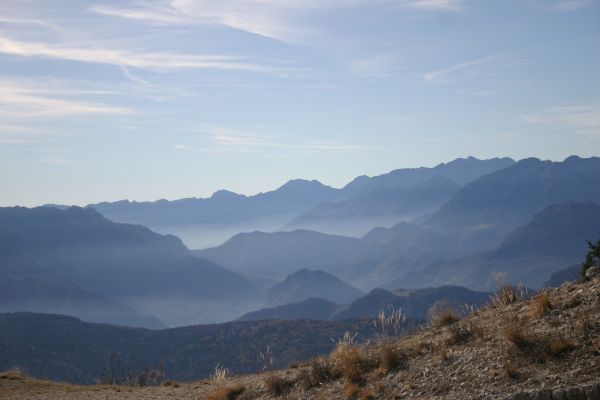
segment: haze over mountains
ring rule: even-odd
[[[231,319],[248,307],[256,293],[255,288],[244,278],[209,261],[194,257],[177,237],[157,234],[144,227],[112,222],[93,210],[74,207],[63,210],[49,207],[27,208],[0,208],[0,233],[3,239],[0,251],[2,274],[3,300],[0,306],[3,311],[35,311],[68,312],[90,321],[100,321],[152,327],[164,326],[161,321],[169,326],[223,320],[223,315],[229,313]],[[109,317],[103,319],[88,311],[91,303],[98,306],[98,315]],[[151,322],[143,322],[141,315],[153,315]],[[140,314],[130,321],[126,319],[129,314],[134,314],[133,308]],[[127,304],[112,318],[112,312],[120,307],[120,303]]]
[[[530,159],[517,162],[505,158],[480,161],[471,157],[428,168],[398,170],[372,178],[360,177],[341,189],[329,188],[315,181],[294,180],[274,191],[248,197],[221,190],[209,199],[190,199],[141,203],[103,203],[85,209],[49,207],[0,209],[0,254],[3,279],[0,310],[57,312],[77,316],[88,321],[118,323],[157,328],[195,323],[224,322],[261,308],[299,304],[310,298],[350,305],[355,299],[377,287],[412,289],[456,284],[480,291],[493,289],[490,274],[502,271],[510,281],[519,281],[534,288],[541,287],[553,273],[578,262],[585,247],[585,241],[600,235],[597,229],[600,205],[600,158],[581,158],[573,156],[560,163]],[[219,224],[265,224],[275,217],[283,228],[306,220],[307,215],[317,215],[329,227],[351,224],[348,235],[355,232],[356,222],[384,218],[389,226],[374,227],[358,238],[302,229],[289,231],[237,233],[222,245],[192,252],[175,236],[157,234],[142,226],[114,222],[97,212],[97,208],[119,220],[188,226],[210,236]],[[321,303],[327,310],[335,307]]]
[[[395,170],[389,173],[373,177],[360,176],[341,189],[337,189],[324,185],[317,181],[292,180],[275,190],[251,196],[246,196],[223,190],[206,199],[191,198],[172,201],[138,202],[123,201],[98,203],[88,205],[113,221],[145,225],[158,232],[176,234],[190,247],[198,249],[221,244],[232,236],[240,232],[293,230],[303,228],[351,236],[360,236],[377,226],[390,226],[397,222],[432,212],[452,196],[459,187],[481,176],[513,164],[514,160],[507,158],[484,160],[469,157],[441,164],[432,168],[412,168]]]

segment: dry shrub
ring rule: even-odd
[[[576,314],[577,328],[578,333],[582,335],[584,338],[587,337],[591,327],[591,323],[587,315],[581,313]]]
[[[29,376],[22,371],[22,370],[15,368],[6,371],[0,372],[0,379],[7,380],[21,380],[25,379]]]
[[[548,312],[554,308],[551,302],[550,303],[550,298],[547,292],[542,292],[535,297],[531,306],[530,313],[531,318],[540,318]]]
[[[516,380],[520,378],[520,374],[517,367],[514,364],[508,363],[503,366],[503,367],[501,371],[501,376],[506,379],[509,379]]]
[[[513,324],[506,327],[502,333],[503,337],[509,341],[513,345],[515,349],[522,351],[528,350],[533,346],[533,342],[529,335],[525,330],[525,329],[515,324]]]
[[[220,362],[215,368],[214,372],[210,377],[211,381],[216,384],[220,385],[224,383],[230,375],[230,373],[229,369],[225,368]]]
[[[466,342],[471,338],[472,334],[470,330],[454,325],[449,329],[449,335],[446,339],[445,343],[450,346],[462,344]]]
[[[513,304],[520,300],[523,296],[521,288],[517,288],[511,285],[506,285],[501,287],[498,291],[491,296],[491,301],[492,305],[497,306],[504,306]]]
[[[577,346],[574,342],[563,337],[555,338],[548,340],[543,349],[544,353],[549,356],[554,357],[559,357],[563,355],[568,352],[575,350]]]
[[[434,395],[439,396],[448,394],[451,391],[452,387],[449,382],[442,382],[434,391]]]
[[[306,368],[302,370],[299,376],[299,381],[306,390],[337,379],[339,376],[332,363],[328,358],[314,358]]]
[[[207,400],[234,400],[239,399],[241,395],[245,392],[246,388],[241,385],[236,386],[228,387],[221,387],[212,392],[207,395]]]
[[[361,400],[374,400],[376,397],[372,390],[369,389],[362,393]]]
[[[163,383],[162,386],[167,387],[172,387],[176,388],[181,386],[180,385],[178,382],[171,381],[167,381]]]
[[[363,374],[369,370],[369,360],[363,349],[356,345],[339,344],[334,351],[331,356],[334,362],[336,371],[351,382],[356,383],[363,383]]]
[[[387,374],[397,368],[405,367],[407,359],[407,356],[396,346],[392,344],[383,344],[379,349],[378,357],[378,361],[379,369]]]
[[[422,354],[430,349],[430,345],[426,342],[418,341],[414,347],[414,352],[419,355]]]
[[[442,362],[446,362],[450,359],[447,348],[443,346],[440,346],[437,350],[437,354]]]
[[[355,383],[349,383],[346,387],[344,391],[344,397],[348,400],[356,400],[360,392],[360,386]]]
[[[483,339],[485,336],[485,329],[481,326],[474,323],[470,323],[469,328],[470,333],[471,331],[471,335],[479,339]]]
[[[292,385],[292,382],[288,379],[278,376],[274,373],[270,373],[265,377],[264,382],[267,392],[276,397],[285,395],[288,392]]]
[[[457,322],[461,319],[459,316],[453,309],[449,308],[446,308],[438,310],[433,310],[431,313],[431,320],[434,326],[438,327],[447,326]]]

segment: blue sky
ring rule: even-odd
[[[119,199],[152,200],[161,198],[204,197],[221,188],[249,194],[272,189],[292,178],[315,179],[339,187],[358,175],[372,175],[403,167],[430,166],[462,156],[564,159],[569,154],[600,155],[600,1],[594,0],[252,0],[62,1],[0,0],[0,199],[1,205],[76,204]]]

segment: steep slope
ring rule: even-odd
[[[360,176],[341,189],[339,199],[334,202],[324,202],[301,214],[289,223],[286,227],[311,229],[329,233],[356,236],[362,236],[375,226],[388,227],[402,220],[409,220],[424,214],[432,213],[448,200],[462,186],[481,176],[514,164],[511,158],[480,160],[473,157],[461,158],[431,168],[411,168],[395,170],[389,173],[373,177]]]
[[[420,182],[410,186],[396,186],[382,182],[366,185],[359,191],[355,192],[338,202],[328,202],[322,203],[301,214],[289,223],[286,227],[311,229],[329,233],[334,233],[355,236],[361,236],[376,226],[390,226],[402,219],[410,219],[436,210],[450,198],[461,187],[449,179],[438,175],[434,176],[424,182]]]
[[[47,273],[51,274],[54,280],[75,285],[86,291],[134,305],[148,314],[154,315],[169,325],[185,324],[213,317],[202,314],[202,310],[209,312],[217,304],[222,304],[213,310],[215,319],[233,317],[245,308],[247,303],[259,295],[253,286],[242,277],[211,262],[194,257],[176,237],[159,235],[141,226],[113,223],[93,210],[74,207],[64,210],[46,207],[40,207],[31,209],[16,207],[12,208],[0,208],[0,231],[13,238],[13,246],[0,246],[1,256],[14,258],[15,251],[25,255],[41,268],[36,268],[24,263],[11,267],[18,270],[25,267],[30,277],[47,279]]]
[[[541,287],[551,274],[561,269],[566,265],[572,265],[578,262],[587,249],[586,240],[595,240],[600,237],[600,205],[590,202],[583,203],[569,202],[550,206],[534,216],[531,221],[516,230],[495,249],[467,258],[449,262],[436,264],[409,276],[405,276],[400,282],[425,285],[447,283],[462,285],[476,289],[492,288],[495,284],[492,278],[492,273],[501,272],[510,282],[520,282],[535,289]]]
[[[498,227],[499,232],[506,233],[530,219],[533,214],[541,211],[546,207],[552,204],[569,201],[600,201],[600,163],[600,157],[584,158],[572,156],[561,162],[541,161],[534,158],[522,160],[514,165],[481,177],[461,189],[429,220],[430,225],[454,228]]]
[[[490,298],[490,293],[473,291],[462,287],[454,286],[440,286],[442,287],[411,290],[395,289],[391,290],[375,289],[352,303],[339,309],[331,318],[335,320],[340,320],[359,317],[364,318],[375,318],[381,310],[388,311],[392,307],[397,310],[401,309],[404,314],[411,318],[424,320],[429,318],[428,312],[433,307],[445,308],[449,307],[458,311],[468,304],[477,307],[487,304]]]
[[[282,398],[314,400],[343,398],[384,399],[474,399],[533,400],[538,399],[597,400],[600,396],[600,369],[598,344],[600,340],[600,278],[581,284],[568,284],[558,289],[548,290],[546,299],[551,309],[539,307],[545,303],[536,298],[495,305],[473,313],[459,321],[427,326],[408,335],[379,342],[371,340],[369,345],[341,344],[330,356],[282,370],[265,373],[229,377],[223,382],[193,382],[141,388],[129,388],[113,386],[77,386],[35,380],[14,372],[0,374],[0,393],[9,393],[12,400],[79,398],[111,400],[126,397],[140,400],[165,398],[198,399],[252,398],[258,400]]]
[[[112,220],[118,222],[141,224],[159,232],[174,234],[182,238],[187,245],[193,248],[201,248],[218,245],[237,233],[258,230],[270,230],[279,229],[283,224],[296,215],[323,201],[329,201],[338,197],[338,191],[317,181],[298,180],[290,181],[275,190],[251,196],[240,195],[226,190],[216,191],[211,198],[190,198],[171,201],[163,200],[152,202],[132,202],[125,200],[110,203],[106,202],[88,205]]]
[[[269,289],[266,295],[265,304],[270,307],[292,303],[296,303],[309,298],[320,298],[342,304],[348,303],[363,295],[361,291],[340,280],[334,276],[325,272],[316,270],[302,269],[286,277],[283,281]]]
[[[222,245],[214,248],[193,251],[195,255],[208,259],[231,270],[246,274],[267,276],[280,279],[300,269],[307,268],[319,269],[335,274],[358,243],[358,239],[325,234],[304,230],[299,230],[291,232],[277,232],[273,233],[255,232],[238,234]]]

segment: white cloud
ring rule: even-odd
[[[182,54],[166,52],[137,52],[126,50],[121,50],[87,47],[79,47],[38,42],[26,42],[13,40],[0,36],[0,53],[26,57],[41,57],[101,64],[106,64],[152,70],[186,69],[211,69],[234,70],[261,72],[269,72],[282,71],[280,69],[249,61],[247,59],[234,56],[220,55],[210,55]]]
[[[461,63],[442,69],[426,73],[423,77],[424,81],[435,82],[443,82],[452,81],[462,76],[467,73],[475,67],[484,64],[491,62],[496,56],[490,56],[474,60]]]
[[[41,85],[37,87],[33,84],[13,83],[0,80],[0,114],[7,118],[44,117],[69,116],[88,114],[104,114],[125,115],[134,113],[132,109],[76,99],[72,99],[64,96],[69,94],[86,93],[86,91],[73,91],[60,89],[54,90],[50,87],[46,85]]]
[[[75,164],[70,160],[65,158],[59,157],[54,157],[56,156],[52,157],[49,157],[42,159],[42,162],[46,164],[55,165],[61,165],[66,166]]]
[[[568,106],[558,107],[553,107],[547,108],[537,113],[524,116],[522,118],[529,123],[546,125],[561,129],[565,129],[576,132],[595,137],[600,137],[600,104],[593,104],[589,105]]]
[[[550,6],[550,10],[553,11],[564,12],[573,11],[593,4],[593,0],[560,0],[554,4]]]
[[[217,1],[209,0],[171,0],[168,6],[147,2],[138,4],[136,8],[126,8],[103,5],[92,7],[91,11],[108,16],[130,19],[151,24],[161,25],[206,23],[217,24],[250,33],[285,42],[294,42],[304,37],[313,35],[317,30],[310,22],[310,17],[301,22],[301,17],[308,13],[326,10],[354,7],[372,7],[376,5],[386,5],[427,12],[450,12],[462,10],[464,6],[464,0],[305,0],[224,0]]]
[[[202,126],[199,133],[201,137],[207,140],[206,146],[196,147],[190,146],[183,144],[176,144],[172,145],[172,149],[183,151],[212,152],[262,152],[278,150],[284,150],[300,152],[342,152],[372,150],[381,150],[377,147],[345,143],[341,143],[336,141],[304,140],[300,141],[281,136],[258,134],[249,132],[242,130],[223,127]]]

